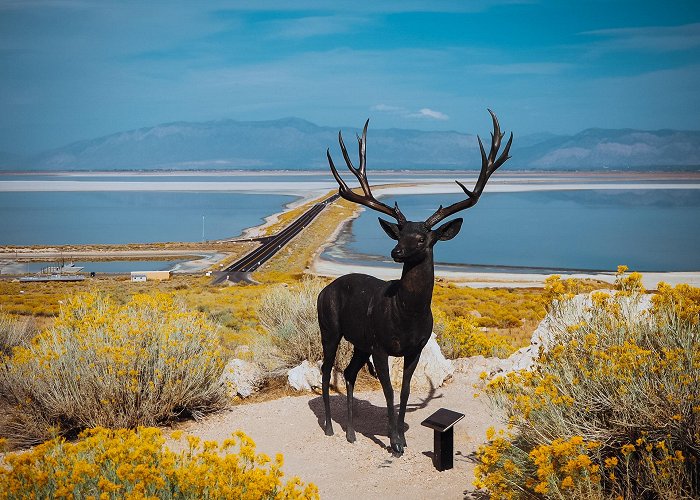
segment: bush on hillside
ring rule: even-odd
[[[506,358],[516,350],[511,338],[498,333],[486,332],[477,326],[476,318],[470,315],[449,318],[443,313],[439,312],[435,315],[434,328],[437,341],[445,358],[452,359],[481,355],[487,357],[494,357]]]
[[[317,313],[317,296],[327,283],[320,279],[305,279],[292,286],[280,286],[273,289],[264,297],[258,311],[260,322],[270,335],[261,338],[254,348],[256,352],[255,358],[271,370],[291,368],[306,360],[313,362],[323,359],[323,351]],[[352,346],[343,339],[338,349],[335,366],[343,370],[349,362],[352,354]]]
[[[57,433],[63,435],[94,426],[129,427],[151,425],[184,415],[198,416],[224,407],[226,390],[220,380],[224,365],[217,343],[216,328],[200,313],[186,310],[168,294],[136,295],[126,304],[120,305],[106,297],[94,294],[81,294],[69,300],[52,326],[39,334],[27,345],[17,347],[0,361],[0,435],[16,446],[37,444]]]
[[[642,294],[641,277],[635,273],[626,276],[622,268],[617,281],[618,292],[612,295],[595,291],[586,305],[565,297],[552,304],[552,337],[541,352],[532,371],[518,371],[489,381],[487,392],[492,402],[504,410],[508,418],[508,429],[495,433],[492,428],[487,435],[489,442],[479,449],[475,485],[490,490],[493,499],[506,498],[697,498],[700,493],[700,290],[683,284],[676,287],[660,284],[647,312],[639,313],[639,302],[646,299]]]
[[[221,444],[209,441],[202,443],[196,436],[186,436],[186,450],[176,453],[164,446],[165,440],[158,428],[141,428],[137,430],[93,428],[82,432],[77,442],[67,442],[61,437],[44,443],[25,453],[10,453],[4,457],[4,466],[0,468],[0,499],[45,498],[158,498],[181,499],[222,498],[250,499],[319,499],[317,487],[311,483],[304,485],[297,477],[282,483],[282,455],[278,454],[273,462],[265,454],[256,454],[254,442],[239,430]],[[181,432],[175,431],[171,437],[182,440]]]

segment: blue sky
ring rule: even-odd
[[[307,0],[208,1],[0,0],[0,151],[30,153],[119,131],[175,121],[260,120],[297,116],[325,126],[359,126],[370,116],[373,127],[479,132],[490,129],[486,106],[496,110],[504,127],[520,136],[537,132],[574,133],[586,128],[700,129],[700,5],[699,1],[549,0],[409,0],[358,2]]]

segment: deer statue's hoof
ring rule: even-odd
[[[347,431],[346,432],[346,438],[349,443],[354,443],[356,440],[355,430],[349,430]]]
[[[392,442],[391,447],[392,451],[397,455],[402,455],[404,451],[404,447],[401,443],[397,442]]]
[[[333,436],[334,434],[333,427],[330,425],[326,425],[324,429],[325,435],[328,436]]]

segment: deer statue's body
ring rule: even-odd
[[[482,159],[482,168],[474,190],[470,191],[457,181],[468,197],[445,208],[441,207],[424,222],[407,221],[396,204],[393,208],[376,200],[372,195],[366,175],[366,137],[368,122],[358,140],[360,163],[358,169],[353,166],[340,134],[339,143],[348,168],[358,178],[363,194],[354,193],[340,177],[328,151],[327,156],[331,170],[339,186],[339,194],[344,198],[396,218],[397,224],[379,219],[380,224],[389,237],[398,241],[391,254],[394,261],[403,263],[402,279],[386,281],[364,274],[349,274],[335,280],[321,291],[318,298],[318,315],[323,348],[322,389],[325,413],[325,434],[333,435],[330,409],[329,388],[331,373],[340,339],[344,338],[354,346],[352,359],[343,374],[346,382],[348,420],[346,430],[347,441],[355,442],[353,422],[353,390],[358,372],[372,356],[377,376],[381,383],[387,404],[390,444],[395,453],[401,454],[406,444],[404,433],[404,418],[410,390],[410,382],[423,348],[430,338],[433,325],[431,305],[434,282],[433,246],[439,241],[452,239],[460,231],[462,219],[454,219],[433,230],[434,225],[457,212],[473,206],[478,200],[491,174],[507,160],[512,140],[512,134],[502,154],[497,158],[502,136],[496,116],[490,111],[494,128],[490,153],[486,154],[479,138]],[[404,357],[404,366],[398,420],[395,413],[393,390],[390,379],[388,356]]]

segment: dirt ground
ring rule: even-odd
[[[208,440],[222,441],[239,428],[256,442],[258,452],[264,452],[271,456],[278,452],[283,453],[285,461],[284,469],[286,477],[297,476],[318,486],[323,499],[445,499],[471,497],[475,463],[474,452],[485,439],[485,430],[498,422],[497,415],[492,414],[483,397],[474,398],[478,374],[455,373],[454,378],[446,385],[431,392],[413,390],[406,413],[406,438],[408,446],[402,456],[396,458],[388,449],[386,406],[382,391],[355,392],[355,425],[357,440],[353,445],[345,440],[346,410],[344,394],[331,394],[331,406],[335,435],[328,438],[322,430],[323,406],[321,395],[312,393],[253,404],[239,405],[203,421],[187,423],[182,430]],[[442,407],[465,414],[465,418],[456,424],[454,439],[455,452],[453,469],[439,473],[433,466],[433,431],[419,423]]]

